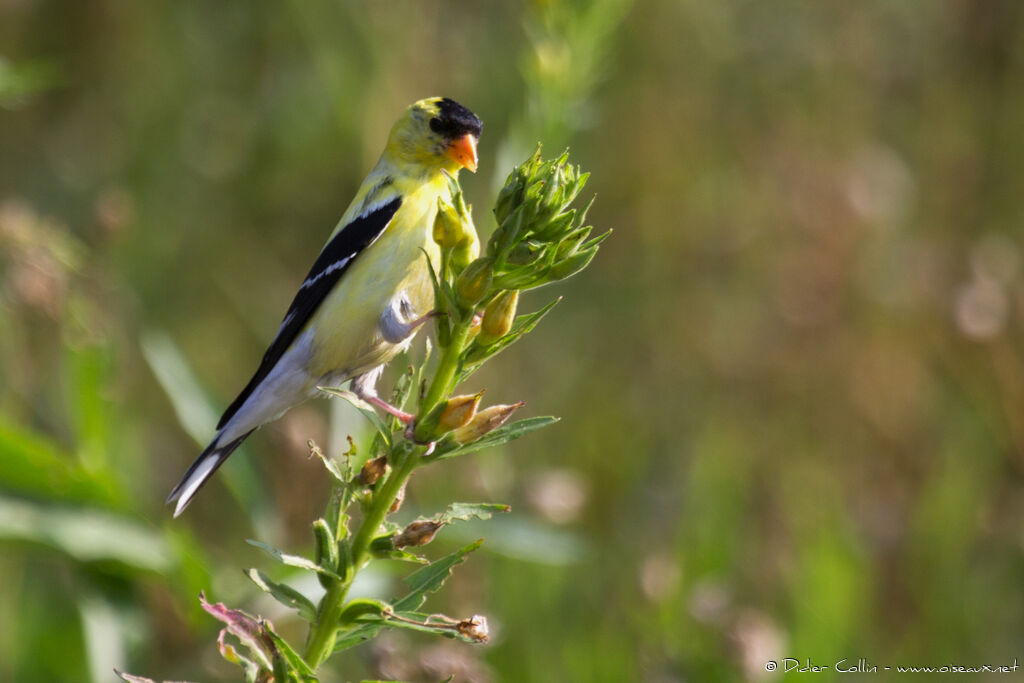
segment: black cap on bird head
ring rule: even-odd
[[[482,129],[482,121],[468,109],[454,100],[447,98],[440,98],[436,105],[439,113],[432,118],[429,123],[431,130],[444,136],[449,140],[454,140],[467,134],[471,134],[479,139]]]

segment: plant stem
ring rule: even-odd
[[[425,448],[403,440],[392,447],[389,457],[393,469],[375,493],[351,545],[351,554],[343,580],[331,584],[320,603],[316,622],[312,625],[305,654],[305,661],[315,670],[329,657],[332,651],[348,591],[356,574],[367,560],[370,546],[398,494],[420,462]],[[455,326],[449,343],[441,356],[426,396],[420,407],[419,416],[426,415],[451,393],[459,367],[459,360],[471,333],[471,317]],[[431,435],[417,433],[416,438],[429,439]]]
[[[420,415],[427,415],[443,400],[451,393],[459,367],[459,359],[469,338],[471,330],[471,315],[469,320],[462,321],[456,325],[449,343],[442,354],[426,396],[421,405]],[[421,434],[417,428],[415,436],[418,440],[425,441],[430,438],[430,434]]]
[[[370,506],[361,522],[352,544],[349,568],[342,581],[331,584],[321,601],[316,623],[312,626],[305,655],[306,662],[315,670],[329,657],[332,651],[346,597],[356,574],[368,558],[369,547],[401,489],[418,465],[422,448],[394,448],[392,454],[398,456],[390,474],[373,496]]]

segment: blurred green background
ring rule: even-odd
[[[303,444],[310,436],[338,451],[343,435],[364,425],[327,401],[310,402],[253,437],[181,519],[173,522],[162,500],[213,430],[212,421],[250,376],[301,278],[383,145],[386,132],[403,107],[425,95],[453,96],[483,118],[480,173],[462,178],[484,233],[495,188],[539,140],[551,155],[566,146],[592,175],[594,225],[616,230],[589,271],[522,303],[530,311],[559,293],[566,298],[535,334],[490,364],[472,383],[494,401],[528,400],[525,414],[561,414],[562,423],[496,452],[425,470],[411,485],[404,519],[459,499],[511,502],[513,515],[475,527],[446,529],[428,550],[437,556],[478,533],[489,540],[426,609],[490,617],[493,642],[480,648],[415,636],[389,637],[334,660],[337,681],[369,676],[455,681],[771,681],[765,662],[790,657],[828,666],[863,657],[878,665],[1024,664],[1024,282],[1020,245],[1024,222],[1024,5],[1014,0],[930,3],[658,0],[268,2],[0,0],[0,681],[110,681],[112,666],[159,678],[230,680],[237,675],[215,652],[216,623],[198,610],[197,592],[268,616],[295,639],[303,631],[240,574],[246,566],[272,566],[244,537],[308,552],[308,524],[323,506],[327,483]],[[395,577],[380,571],[361,590],[389,594]]]

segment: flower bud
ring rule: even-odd
[[[395,548],[412,547],[424,545],[432,540],[438,531],[444,524],[443,522],[428,520],[418,520],[411,523],[401,532],[392,538],[392,542]]]
[[[462,232],[462,222],[459,218],[459,214],[455,211],[455,207],[439,197],[437,197],[437,214],[434,218],[434,241],[443,249],[454,249]]]
[[[467,424],[455,430],[452,435],[458,443],[463,444],[475,441],[505,423],[514,412],[525,404],[521,401],[510,405],[494,405],[477,412]]]
[[[506,290],[493,300],[485,309],[481,324],[481,328],[478,338],[479,343],[485,345],[491,344],[507,334],[511,329],[515,319],[519,295],[519,290]]]
[[[498,225],[502,225],[514,207],[522,201],[522,196],[529,177],[536,171],[540,158],[540,151],[539,146],[535,153],[523,164],[514,168],[498,196],[494,210],[495,215]]]
[[[472,420],[476,413],[477,408],[481,400],[483,392],[472,395],[463,395],[450,398],[446,403],[440,415],[438,422],[440,428],[445,431],[457,429],[465,425]]]
[[[367,461],[363,466],[357,478],[358,483],[364,486],[371,486],[386,472],[387,466],[387,457],[383,455]]]
[[[468,308],[472,307],[483,299],[490,291],[493,279],[493,263],[491,258],[478,258],[467,266],[459,276],[456,282],[456,293],[460,304]]]
[[[480,250],[480,242],[474,228],[470,234],[463,237],[451,252],[450,261],[455,272],[460,273],[479,256]]]
[[[318,519],[313,525],[313,530],[315,542],[315,564],[334,570],[338,568],[338,548],[333,535],[324,519]],[[328,589],[332,581],[330,577],[318,572],[317,576],[322,586]]]

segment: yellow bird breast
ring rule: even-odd
[[[324,301],[317,320],[308,372],[314,381],[331,374],[337,382],[339,374],[349,379],[390,360],[406,344],[387,342],[381,328],[381,316],[399,296],[408,301],[407,322],[428,313],[433,308],[433,291],[427,264],[428,255],[436,270],[440,260],[440,249],[431,236],[436,213],[437,197],[448,188],[429,183],[405,197],[401,206],[380,238],[358,255],[335,289]]]

